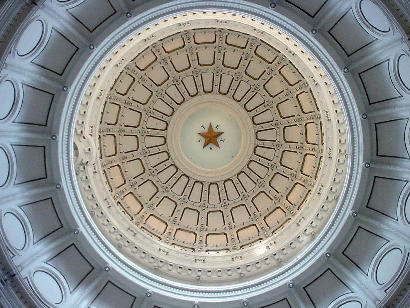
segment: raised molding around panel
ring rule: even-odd
[[[116,285],[112,281],[108,281],[97,295],[92,301],[89,307],[92,308],[110,307],[123,308],[131,308],[136,300],[136,297]]]
[[[352,9],[349,9],[328,31],[329,35],[331,36],[349,58],[351,56],[355,53],[371,44],[377,40],[366,31],[362,27],[354,15]],[[355,38],[353,39],[351,38],[350,33],[355,33]]]
[[[20,108],[16,117],[13,121],[13,123],[23,124],[27,124],[41,126],[47,126],[49,116],[51,108],[54,98],[54,94],[27,84],[23,84],[23,97],[22,102]]]
[[[319,308],[326,307],[333,301],[341,296],[352,292],[352,290],[329,268],[303,288],[313,305],[313,306]]]
[[[406,135],[408,132],[409,118],[400,118],[391,120],[375,123],[376,151],[376,155],[380,157],[388,157],[404,159],[410,159],[410,154],[406,142],[408,135],[406,139]]]
[[[310,1],[302,0],[286,0],[286,2],[290,4],[299,9],[312,18],[315,18],[316,16],[328,1],[329,0],[308,0]]]
[[[71,8],[67,10],[68,13],[90,32],[92,32],[95,30],[111,17],[117,13],[114,7],[109,0],[90,0],[82,2],[78,5]]]
[[[65,279],[68,285],[71,292],[75,291],[77,287],[81,284],[94,269],[92,265],[76,246],[75,244],[71,244],[63,250],[53,257],[49,259],[46,263],[53,267],[60,272]]]
[[[14,144],[12,146],[16,159],[16,177],[14,183],[15,185],[20,184],[27,183],[40,180],[47,178],[47,174],[46,157],[45,146],[31,145],[18,145]]]
[[[394,85],[390,71],[390,60],[388,59],[376,64],[369,68],[359,73],[359,77],[363,86],[367,98],[368,104],[374,104],[384,102],[403,97]]]
[[[379,235],[360,226],[359,226],[344,250],[343,250],[342,254],[358,268],[362,272],[367,276],[369,272],[369,268],[374,257],[381,248],[389,242],[389,240]],[[363,258],[367,256],[367,259]]]
[[[30,62],[44,69],[54,73],[60,76],[62,76],[71,61],[77,52],[79,48],[63,34],[54,28],[53,28],[51,32],[50,37],[46,45],[39,54],[39,55]]]
[[[408,182],[403,180],[396,179],[383,177],[375,176],[373,180],[371,191],[366,207],[370,209],[388,217],[397,221],[398,220],[397,213],[397,208],[400,196],[404,188]]]
[[[47,199],[40,200],[33,202],[21,205],[19,207],[26,215],[30,223],[32,229],[33,237],[33,244],[35,244],[63,227],[62,223],[57,212],[52,198],[45,198]]]

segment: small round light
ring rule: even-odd
[[[93,50],[95,48],[94,44],[90,44],[89,47],[90,50]]]
[[[76,235],[80,234],[79,233],[79,230],[77,229],[76,229],[72,232]]]
[[[370,166],[371,166],[369,162],[367,162],[364,164],[365,168],[370,168]]]
[[[293,288],[294,286],[294,285],[291,281],[288,285],[289,288]]]
[[[51,138],[53,140],[57,140],[57,136],[56,135],[52,135]]]
[[[325,255],[327,258],[331,257],[331,253],[330,252],[326,252]]]
[[[270,8],[276,8],[276,6],[277,6],[275,2],[271,1],[273,2],[270,2],[270,6],[269,4]]]
[[[110,267],[109,266],[105,266],[104,269],[107,273],[108,272],[110,271]]]
[[[130,18],[132,16],[131,12],[128,12],[124,15],[128,18]]]
[[[242,304],[244,305],[242,306],[246,306],[245,307],[249,305],[249,304],[245,299],[245,302],[244,300]]]
[[[151,297],[152,295],[152,293],[150,292],[146,292],[145,295],[147,297]]]
[[[363,113],[361,117],[363,118],[361,119],[367,119],[368,115],[365,113]]]
[[[64,92],[68,91],[68,87],[67,86],[63,86],[62,89]]]
[[[56,184],[56,188],[59,189],[61,188],[61,184]]]
[[[354,211],[351,213],[352,217],[357,217],[358,215],[359,214],[355,211]]]
[[[314,28],[311,30],[311,32],[313,35],[317,34],[318,30]]]
[[[343,72],[346,73],[350,72],[349,71],[349,68],[347,66],[343,68]]]

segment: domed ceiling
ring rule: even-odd
[[[347,161],[347,133],[343,115],[333,88],[311,56],[288,36],[271,27],[261,30],[262,25],[244,16],[204,13],[199,17],[191,14],[160,22],[162,27],[151,34],[153,43],[137,34],[109,56],[86,91],[77,121],[75,144],[79,185],[88,210],[104,235],[125,254],[137,262],[180,280],[199,280],[208,282],[235,281],[240,277],[262,274],[282,266],[301,252],[315,237],[311,232],[319,233],[332,213],[343,183]],[[280,252],[287,254],[282,258],[259,263],[265,258]],[[243,273],[240,266],[252,266],[252,272]],[[158,261],[170,263],[173,268],[157,266]],[[149,257],[140,255],[141,246],[146,248]],[[185,271],[174,271],[182,265]]]
[[[3,277],[0,298],[7,298],[3,307],[118,307],[123,308],[222,307],[408,307],[409,165],[409,51],[404,4],[399,0],[384,4],[375,0],[344,2],[328,0],[300,1],[172,1],[95,0],[43,1],[33,5],[9,0],[0,9],[0,19],[5,22],[0,34],[6,44],[1,62],[0,153],[1,238]]]

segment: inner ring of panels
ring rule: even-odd
[[[321,163],[323,150],[323,137],[320,113],[309,85],[295,66],[274,47],[259,39],[240,32],[224,29],[213,28],[187,30],[170,36],[155,43],[136,56],[119,75],[106,99],[100,120],[98,154],[107,186],[117,204],[118,209],[144,232],[161,241],[173,246],[195,252],[231,251],[248,247],[269,237],[287,224],[303,205],[315,183]],[[174,114],[182,104],[188,104],[192,98],[208,94],[217,95],[233,100],[246,111],[252,122],[255,139],[253,153],[243,169],[230,178],[219,181],[205,182],[183,173],[171,157],[167,145],[167,129]]]

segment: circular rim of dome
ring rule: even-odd
[[[246,272],[241,280],[250,280],[252,276],[261,275],[283,266],[310,244],[326,223],[338,198],[346,168],[346,153],[344,117],[337,98],[325,75],[306,53],[304,49],[295,48],[293,53],[288,52],[288,43],[292,47],[299,46],[279,31],[264,27],[267,43],[252,36],[254,28],[242,23],[244,17],[222,14],[202,14],[200,18],[187,14],[172,21],[177,24],[165,25],[156,33],[152,49],[145,46],[149,42],[141,35],[142,45],[133,37],[112,54],[97,73],[83,100],[76,130],[87,134],[76,134],[74,141],[80,150],[76,165],[77,177],[85,205],[108,240],[131,260],[178,280],[186,279],[191,283],[195,272],[203,283],[235,281],[241,269]],[[249,45],[256,57],[259,46],[276,46],[275,58],[266,70],[266,75],[254,84],[259,90],[253,91],[268,102],[251,114],[244,114],[257,134],[267,128],[282,131],[275,140],[281,144],[269,164],[259,171],[259,177],[252,180],[251,171],[258,175],[256,153],[259,146],[269,147],[264,141],[246,145],[255,149],[246,167],[228,181],[243,181],[245,177],[255,185],[241,184],[249,189],[237,188],[237,198],[204,198],[200,206],[179,188],[194,183],[215,195],[218,186],[215,182],[207,184],[197,182],[195,174],[188,182],[187,174],[176,174],[177,190],[159,175],[165,170],[179,171],[170,159],[167,165],[167,144],[160,148],[146,148],[144,142],[160,131],[157,137],[161,137],[166,129],[173,130],[154,110],[164,103],[163,90],[143,80],[144,87],[134,80],[158,79],[161,75],[170,81],[163,84],[166,89],[183,88],[169,66],[168,73],[158,74],[165,70],[159,44],[166,50],[171,42],[183,42],[179,35],[181,19],[190,21],[182,24],[187,41],[203,36],[218,36],[220,43],[230,41]],[[252,215],[241,224],[232,224],[228,231],[223,224],[218,228],[205,228],[198,224],[199,217],[226,208],[234,209],[239,202]],[[177,110],[170,120],[184,120],[178,118],[179,112],[196,106],[195,101],[212,98],[209,94],[201,94],[192,99],[186,94],[186,102],[180,107],[169,101]],[[223,72],[222,76],[229,76],[232,71],[225,69],[221,54],[214,70]],[[170,215],[157,208],[169,207],[170,201],[182,212]],[[272,120],[261,127],[256,119],[261,115],[272,114]],[[196,66],[184,79],[193,80],[192,74],[202,68]],[[302,93],[311,93],[314,103],[302,98]],[[143,63],[149,63],[150,69],[143,66],[143,73],[135,69]],[[238,111],[247,105],[246,99],[237,104]],[[88,155],[86,149],[97,149],[98,155]],[[157,263],[168,263],[168,269],[158,269]],[[228,29],[217,28],[222,19]],[[224,182],[222,186],[222,196],[228,195]],[[237,86],[246,81],[244,76],[236,81]],[[304,127],[304,138],[300,138],[300,126]],[[178,48],[177,60],[185,50]],[[243,63],[255,61],[249,55]],[[232,257],[235,261],[235,268],[229,265]],[[285,133],[292,127],[295,134]],[[291,104],[303,106],[300,111]],[[287,185],[279,184],[287,179]],[[169,244],[162,247],[159,242]],[[156,169],[161,162],[165,164]],[[111,206],[118,203],[121,207]]]
[[[130,274],[138,280],[140,284],[164,293],[179,295],[183,294],[189,297],[198,298],[236,299],[244,294],[257,294],[262,288],[269,290],[285,282],[283,278],[285,274],[294,276],[304,270],[299,263],[292,272],[287,269],[270,281],[263,279],[230,287],[224,286],[222,290],[217,287],[195,287],[198,291],[194,291],[190,285],[171,282],[166,279],[152,279],[149,273],[142,270],[138,274],[123,262],[116,258],[110,250],[114,247],[101,241],[100,236],[90,229],[90,217],[82,211],[79,205],[81,201],[76,197],[77,185],[72,182],[75,172],[71,163],[72,154],[70,137],[74,131],[72,116],[77,113],[74,109],[78,108],[75,104],[94,70],[104,56],[116,47],[116,45],[144,22],[151,24],[162,17],[177,14],[206,6],[214,7],[216,11],[228,11],[234,13],[240,13],[253,16],[257,19],[261,19],[268,24],[280,27],[289,36],[309,46],[308,50],[317,58],[332,80],[336,80],[336,91],[343,102],[350,133],[351,154],[350,171],[342,191],[348,190],[347,194],[343,194],[338,203],[337,210],[323,232],[330,229],[334,231],[325,235],[326,241],[311,246],[309,258],[304,260],[303,265],[310,264],[321,256],[312,254],[322,249],[337,233],[340,228],[341,223],[345,221],[357,191],[358,186],[351,183],[359,181],[361,172],[359,155],[361,151],[360,145],[361,137],[358,116],[353,102],[353,96],[344,78],[333,61],[326,56],[326,52],[322,52],[315,41],[309,38],[309,34],[292,22],[281,16],[276,16],[263,10],[257,5],[248,3],[240,4],[234,4],[223,1],[218,2],[192,3],[185,1],[181,1],[181,5],[177,8],[174,4],[157,7],[152,10],[147,10],[142,18],[138,16],[138,23],[133,18],[116,33],[106,39],[107,44],[102,44],[95,49],[93,57],[81,72],[81,78],[77,79],[77,83],[67,98],[66,110],[68,115],[61,124],[64,131],[63,140],[60,150],[60,155],[65,153],[70,155],[64,157],[64,166],[62,167],[67,183],[66,191],[68,199],[72,201],[76,212],[74,216],[79,224],[84,226],[84,222],[89,221],[84,227],[90,232],[86,232],[89,239],[93,242],[126,273]],[[129,25],[134,22],[133,26]]]

